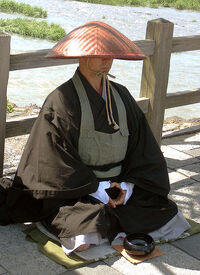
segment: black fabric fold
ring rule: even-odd
[[[107,165],[96,166],[88,165],[87,166],[93,170],[102,171],[107,171],[112,168],[116,167],[122,164],[122,161],[119,161],[121,162],[107,164]]]

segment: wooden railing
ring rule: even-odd
[[[189,91],[185,91],[167,94],[167,89],[170,65],[170,61],[171,53],[186,51],[200,50],[200,35],[179,37],[173,37],[173,23],[163,19],[158,19],[147,22],[146,39],[139,41],[134,41],[135,44],[139,46],[142,51],[147,57],[144,61],[142,75],[140,96],[136,101],[145,114],[153,132],[159,144],[161,143],[161,139],[165,108],[166,109],[200,102],[200,89]],[[20,70],[52,66],[57,66],[78,63],[76,59],[70,60],[66,59],[52,60],[44,58],[48,50],[41,50],[25,52],[14,54],[10,53],[10,36],[0,32],[0,178],[3,173],[3,162],[5,138],[12,137],[29,133],[36,118],[32,117],[8,120],[6,122],[6,109],[7,87],[9,71]]]

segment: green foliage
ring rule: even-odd
[[[179,9],[190,9],[200,11],[200,0],[76,0],[78,1],[91,3],[95,3],[113,5],[117,5],[121,6],[125,5],[134,6],[147,6],[151,7],[156,8],[160,6],[165,7],[173,7]]]
[[[53,41],[57,41],[64,37],[66,35],[65,31],[62,27],[58,25],[53,23],[49,24],[45,21],[38,21],[36,20],[16,18],[17,19],[0,19],[0,31],[4,32],[13,33],[19,34],[25,36],[29,36],[31,37],[45,39]]]
[[[131,6],[131,5],[136,6],[144,6],[144,0],[140,1],[141,0],[76,0],[81,2],[94,3],[92,4],[96,3],[100,4],[115,5],[122,6],[126,5]]]
[[[177,0],[173,5],[173,7],[177,8],[178,9],[186,9],[199,10],[200,12],[200,1],[198,0],[189,0],[185,1],[181,0]]]
[[[14,111],[14,107],[12,106],[8,100],[7,101],[7,108],[6,112],[8,113],[12,113]]]
[[[147,5],[148,3],[150,7],[157,7],[161,6],[166,7],[170,7],[172,5],[175,0],[152,0],[148,1],[145,1]]]
[[[47,16],[47,12],[41,8],[35,7],[37,6],[32,6],[28,4],[20,3],[14,2],[16,1],[6,0],[0,0],[0,11],[10,13],[16,13],[23,14],[23,15],[37,18],[41,17],[42,18],[46,18]]]
[[[188,1],[182,0],[150,0],[145,2],[148,2],[150,7],[156,7],[160,6],[167,7],[173,7],[177,9],[185,9],[200,10],[200,1],[198,0],[186,0]]]
[[[136,0],[126,0],[121,2],[126,2],[123,4],[127,5],[134,6],[145,6],[145,2],[144,1]]]

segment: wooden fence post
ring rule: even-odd
[[[173,29],[174,25],[169,21],[161,18],[150,21],[148,21],[147,26],[146,35],[146,39],[150,39],[155,41],[155,45],[154,54],[148,57],[144,61],[142,75],[140,97],[146,97],[150,99],[149,111],[146,116],[150,126],[157,141],[159,145],[161,144],[162,130],[164,118],[165,108],[165,104],[167,89],[169,73],[171,52],[172,47]]]
[[[3,33],[0,33],[0,177],[2,177],[3,173],[4,150],[5,140],[6,119],[6,115],[7,97],[7,88],[9,72],[10,58],[10,36]]]

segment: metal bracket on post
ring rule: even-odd
[[[170,64],[170,60],[172,48],[173,30],[174,24],[164,19],[160,18],[147,22],[146,39],[150,39],[155,41],[155,45],[154,54],[148,57],[144,61],[142,75],[140,97],[146,97],[150,99],[150,103],[148,112],[146,116],[150,126],[157,141],[159,145],[161,144],[163,121],[164,121],[165,105],[169,74]]]

